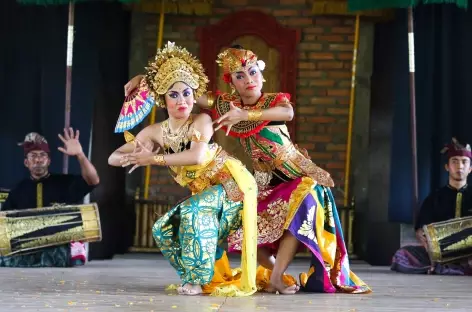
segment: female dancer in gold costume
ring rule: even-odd
[[[232,93],[207,93],[197,99],[197,105],[201,108],[211,110],[213,118],[218,125],[216,129],[223,129],[227,134],[238,138],[243,148],[253,161],[254,175],[258,184],[258,261],[264,267],[258,269],[258,288],[272,291],[276,290],[283,294],[292,294],[298,291],[298,287],[291,278],[284,273],[300,246],[305,246],[313,255],[308,273],[302,273],[299,277],[303,292],[329,292],[370,293],[370,288],[351,271],[340,222],[331,188],[335,185],[330,175],[311,161],[306,151],[300,149],[291,141],[285,122],[292,119],[294,113],[289,93],[262,93],[264,79],[262,73],[265,65],[252,51],[244,49],[240,46],[233,46],[218,55],[217,63],[222,67],[224,74],[222,79],[232,87]],[[229,251],[240,251],[243,232],[239,230],[229,236]],[[136,76],[125,87],[126,94],[140,83],[138,90],[146,87],[141,76]]]
[[[135,138],[128,132],[128,142],[111,154],[109,164],[113,166],[133,166],[132,171],[137,167],[149,165],[166,166],[177,183],[192,190],[193,196],[178,204],[157,221],[153,227],[153,235],[159,248],[177,272],[184,284],[177,291],[184,295],[196,295],[202,293],[227,296],[243,296],[253,294],[256,290],[256,259],[257,227],[256,219],[257,187],[255,180],[240,161],[230,156],[211,140],[214,133],[211,117],[206,114],[195,115],[191,113],[194,103],[194,97],[198,97],[205,93],[208,80],[199,61],[193,58],[187,50],[168,43],[157,55],[154,61],[150,62],[145,79],[149,87],[147,96],[151,97],[158,106],[167,109],[169,118],[162,122],[147,126]],[[232,233],[241,228],[242,223],[244,228],[242,263],[242,273],[233,275],[229,268],[229,263],[225,253],[219,246]],[[125,103],[120,119],[129,117],[128,109],[136,110],[136,98]],[[158,153],[156,146],[162,147],[164,153]]]

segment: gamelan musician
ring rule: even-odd
[[[419,246],[406,246],[398,250],[393,257],[391,269],[400,273],[419,274],[432,273],[446,275],[472,275],[472,258],[468,255],[472,253],[472,218],[467,218],[472,216],[472,186],[467,185],[467,178],[472,169],[471,164],[472,152],[469,144],[463,146],[454,138],[441,152],[447,154],[447,162],[444,167],[449,176],[448,184],[432,192],[423,202],[415,224],[416,237],[420,244]],[[450,258],[455,261],[448,261],[432,263],[431,259],[439,255]],[[441,231],[432,231],[441,226]],[[433,230],[425,233],[424,228]]]
[[[64,134],[58,136],[65,145],[57,149],[63,153],[76,157],[80,165],[82,175],[62,174],[51,174],[48,169],[51,162],[49,145],[45,138],[37,133],[33,132],[26,135],[24,142],[18,144],[24,148],[24,165],[29,171],[29,177],[22,180],[16,187],[12,189],[2,207],[2,211],[21,210],[35,208],[51,207],[55,205],[63,205],[82,204],[84,197],[94,189],[99,183],[99,177],[95,168],[85,155],[79,140],[79,130],[64,129]],[[13,267],[64,267],[84,264],[86,260],[85,245],[81,242],[71,242],[70,244],[58,246],[46,247],[29,254],[0,257],[0,266]]]

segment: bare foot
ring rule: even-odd
[[[287,286],[281,281],[276,282],[275,280],[271,279],[270,284],[265,290],[265,291],[273,293],[278,292],[281,294],[288,295],[292,295],[299,291],[300,287],[297,285]]]
[[[202,293],[202,289],[200,285],[197,285],[189,284],[188,283],[180,287],[178,287],[177,291],[179,295],[184,295],[193,296],[198,295]]]

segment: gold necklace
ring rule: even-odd
[[[171,130],[169,124],[169,119],[165,120],[162,125],[164,144],[165,148],[170,147],[173,151],[175,153],[181,152],[189,142],[188,133],[191,124],[193,119],[191,115],[184,124],[174,133]]]

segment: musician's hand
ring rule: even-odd
[[[79,134],[80,136],[79,130],[74,131],[72,127],[68,128],[64,128],[64,137],[60,134],[57,135],[64,144],[64,147],[59,147],[58,150],[65,154],[69,156],[77,156],[83,154],[82,146],[81,145],[79,141]]]
[[[417,240],[421,243],[421,245],[427,249],[427,242],[426,237],[423,230],[422,229],[418,229],[416,232],[416,236]]]

